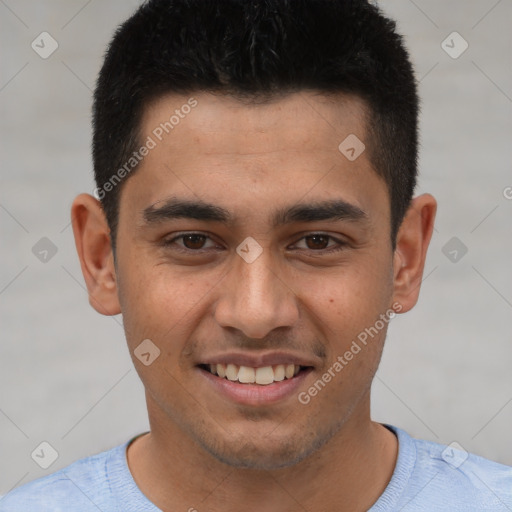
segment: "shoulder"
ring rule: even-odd
[[[431,470],[439,471],[443,475],[458,479],[461,484],[470,484],[479,487],[478,482],[482,483],[495,484],[494,487],[498,487],[503,483],[509,483],[509,492],[512,492],[510,485],[512,482],[512,467],[501,464],[465,451],[464,448],[457,443],[453,443],[448,446],[433,442],[421,440],[414,440],[417,451],[418,467],[427,467],[432,466]]]
[[[112,509],[112,499],[107,466],[120,457],[126,444],[123,444],[112,449],[77,461],[66,467],[54,473],[28,483],[15,489],[0,499],[0,512],[25,512],[29,510],[36,510],[40,512],[68,512],[72,510],[76,512],[102,511],[107,512]]]
[[[455,442],[448,446],[433,442],[414,439],[399,429],[391,427],[398,436],[400,448],[396,471],[403,471],[403,485],[400,502],[405,507],[404,511],[428,510],[445,511],[491,511],[495,512],[512,510],[512,468],[467,452]],[[398,467],[400,462],[402,467]]]
[[[491,510],[495,511],[512,509],[512,468],[465,451],[461,446],[454,443],[448,446],[426,441],[416,441],[418,460],[418,470],[424,468],[429,476],[435,480],[435,486],[439,489],[450,489],[451,495],[458,495],[458,499],[474,507],[478,502],[478,510]]]

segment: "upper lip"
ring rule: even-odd
[[[202,360],[200,364],[234,364],[238,366],[243,366],[256,368],[284,364],[282,365],[293,364],[299,366],[303,366],[314,367],[319,363],[310,357],[309,358],[302,355],[284,351],[269,352],[256,354],[250,354],[246,352],[226,352],[208,357]]]

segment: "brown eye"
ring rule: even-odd
[[[221,249],[207,234],[199,233],[190,232],[186,233],[183,233],[169,240],[163,240],[162,245],[171,250],[189,254],[190,256],[195,254],[200,255],[213,250],[217,251]]]
[[[303,237],[295,244],[295,248],[302,252],[309,251],[309,255],[313,256],[326,256],[330,254],[345,250],[348,244],[344,241],[327,234],[321,233],[313,233]]]
[[[195,234],[186,235],[182,236],[183,244],[187,249],[197,250],[203,248],[207,237],[205,235]]]
[[[329,241],[330,237],[325,235],[312,235],[305,237],[305,238],[308,249],[319,250],[327,248]]]

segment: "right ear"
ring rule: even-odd
[[[116,277],[113,252],[110,237],[110,230],[101,203],[95,198],[88,194],[80,194],[73,202],[71,212],[72,224],[76,247],[89,296],[89,302],[94,309],[104,315],[115,315],[121,313]]]

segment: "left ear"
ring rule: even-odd
[[[413,308],[418,299],[423,273],[427,250],[431,239],[437,207],[437,203],[434,197],[429,194],[424,194],[413,199],[398,232],[393,262],[394,266],[394,291],[393,300],[402,305],[401,314]]]

